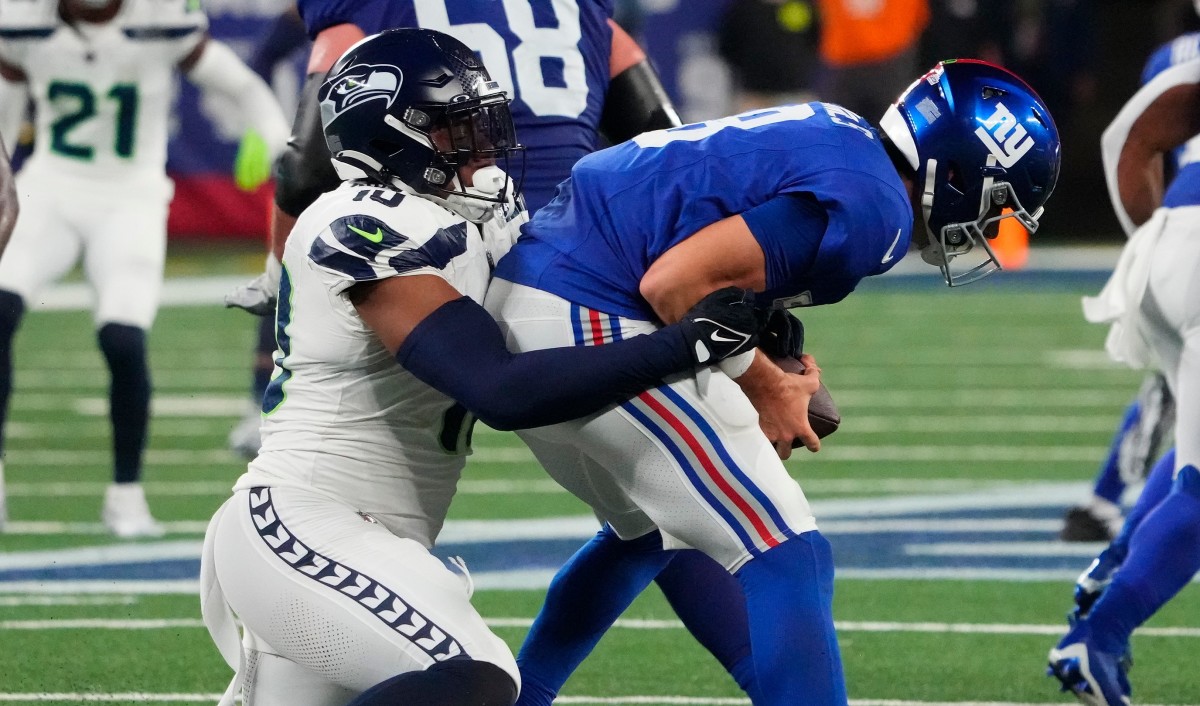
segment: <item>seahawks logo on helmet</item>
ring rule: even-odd
[[[358,64],[345,69],[328,91],[324,101],[324,112],[328,111],[333,119],[346,111],[371,100],[380,99],[385,100],[389,108],[398,95],[403,81],[403,75],[400,69],[392,65],[370,64]]]

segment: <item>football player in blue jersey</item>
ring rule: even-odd
[[[640,47],[611,19],[612,0],[558,0],[530,5],[489,0],[465,0],[451,4],[444,0],[304,0],[297,5],[314,45],[289,147],[277,164],[277,184],[271,231],[272,246],[263,275],[231,293],[225,303],[263,315],[273,313],[278,277],[278,258],[297,215],[321,193],[337,188],[338,180],[329,164],[315,96],[329,67],[344,50],[363,37],[392,27],[424,27],[446,32],[476,49],[488,66],[495,67],[496,79],[514,100],[512,117],[527,147],[525,178],[521,189],[531,213],[547,203],[576,160],[597,147],[599,130],[612,142],[620,142],[643,131],[679,125],[679,118]],[[230,436],[231,447],[250,458],[258,450],[258,414],[247,417]],[[272,370],[269,338],[261,336],[254,376],[255,399],[260,400]]]
[[[287,122],[270,88],[249,70],[228,46],[209,37],[205,15],[194,0],[0,0],[0,133],[11,143],[22,121],[27,99],[35,105],[37,140],[16,178],[24,207],[0,267],[0,448],[13,377],[12,344],[29,300],[80,262],[95,293],[94,322],[97,340],[110,373],[109,414],[112,429],[113,481],[106,489],[101,517],[108,530],[119,537],[160,536],[165,530],[150,513],[140,481],[150,413],[151,385],[146,339],[157,311],[162,283],[168,207],[174,187],[165,170],[169,121],[177,69],[198,87],[229,99],[244,127],[257,136],[243,143],[260,145],[257,171],[253,159],[240,159],[237,166],[266,180],[270,162],[287,140]]]
[[[940,64],[908,87],[875,128],[849,110],[823,103],[782,106],[650,133],[582,158],[549,204],[535,215],[512,250],[500,261],[485,302],[515,350],[609,345],[668,325],[700,297],[729,284],[754,290],[761,305],[779,310],[837,303],[864,278],[889,271],[913,243],[952,287],[969,283],[1001,268],[988,243],[1002,218],[1014,218],[1032,232],[1057,180],[1061,153],[1057,131],[1044,104],[1021,79],[990,63],[962,60]],[[703,551],[736,578],[736,603],[713,600],[708,613],[714,621],[744,605],[749,676],[742,684],[756,706],[846,704],[847,698],[832,614],[833,557],[802,492],[781,462],[797,443],[815,451],[821,444],[807,421],[808,401],[819,385],[812,356],[805,356],[806,374],[786,374],[758,350],[652,390],[584,419],[518,432],[553,478],[590,505],[607,524],[557,575],[517,659],[524,679],[520,705],[549,704],[570,672],[622,610],[685,546]]]
[[[1103,135],[1102,148],[1110,196],[1121,223],[1131,235],[1112,276],[1100,295],[1087,303],[1088,320],[1112,323],[1106,347],[1116,361],[1161,372],[1176,402],[1175,449],[1158,462],[1120,534],[1087,570],[1076,585],[1077,616],[1068,632],[1050,652],[1048,673],[1090,706],[1128,705],[1131,694],[1126,662],[1131,634],[1188,583],[1200,568],[1200,442],[1194,432],[1200,422],[1200,306],[1193,287],[1200,273],[1200,160],[1200,60],[1195,35],[1185,35],[1156,52],[1147,66],[1145,85],[1128,101]],[[1168,172],[1171,162],[1176,164],[1173,178]]]
[[[707,366],[755,346],[760,317],[746,291],[730,287],[707,297],[676,324],[611,346],[510,353],[496,323],[481,306],[493,264],[507,252],[523,219],[505,169],[519,152],[507,97],[469,48],[454,38],[431,30],[408,28],[385,31],[355,44],[333,67],[319,94],[323,126],[341,185],[304,210],[285,244],[277,315],[277,373],[265,396],[264,445],[208,527],[201,566],[202,612],[215,642],[236,675],[221,704],[231,704],[240,689],[246,705],[391,706],[398,704],[509,706],[516,697],[520,677],[511,653],[470,604],[470,582],[430,555],[470,450],[470,432],[476,416],[497,429],[553,424],[594,412],[671,377]]]

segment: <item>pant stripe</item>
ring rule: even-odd
[[[669,387],[645,392],[621,406],[662,443],[676,460],[691,484],[728,526],[753,556],[780,543],[779,537],[793,534],[768,498],[740,470],[702,415]],[[621,340],[620,318],[572,304],[571,317],[576,345],[600,345],[610,340]],[[673,405],[682,415],[672,410]]]

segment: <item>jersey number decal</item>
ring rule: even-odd
[[[750,129],[763,125],[786,121],[806,120],[816,113],[810,104],[800,104],[783,106],[763,111],[758,111],[672,128],[644,133],[634,138],[634,142],[644,148],[661,147],[671,142],[680,141],[699,141],[727,128]]]
[[[578,49],[581,33],[578,4],[574,3],[544,3],[555,12],[556,25],[539,27],[535,23],[533,4],[528,0],[502,0],[509,30],[519,40],[509,56],[504,37],[494,28],[484,22],[450,23],[448,6],[453,0],[414,0],[417,22],[422,27],[446,32],[477,51],[493,79],[510,95],[525,103],[535,116],[579,117],[586,109],[588,89],[583,58]],[[547,85],[547,75],[554,76],[553,85]]]
[[[95,146],[74,143],[69,140],[69,133],[81,124],[97,115],[97,97],[88,85],[70,82],[54,81],[48,85],[48,100],[57,107],[65,104],[69,107],[50,125],[51,139],[51,150],[64,156],[84,160],[94,159]],[[113,149],[117,156],[127,159],[133,156],[136,121],[139,104],[139,95],[135,84],[117,84],[108,91],[105,97],[116,103],[116,122]]]
[[[283,265],[280,280],[276,318],[276,341],[279,355],[274,361],[280,372],[273,377],[264,393],[262,404],[262,414],[270,414],[277,410],[286,399],[284,386],[294,373],[287,367],[287,358],[290,354],[290,336],[287,331],[292,319],[293,292],[288,269]]]

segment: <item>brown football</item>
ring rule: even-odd
[[[809,423],[819,438],[823,438],[831,434],[838,429],[841,419],[838,409],[823,381],[818,390],[810,400],[808,413]],[[787,357],[773,359],[776,364],[787,373],[800,374],[805,370],[803,364],[794,358]],[[802,445],[799,441],[793,441],[793,448],[797,448]]]

